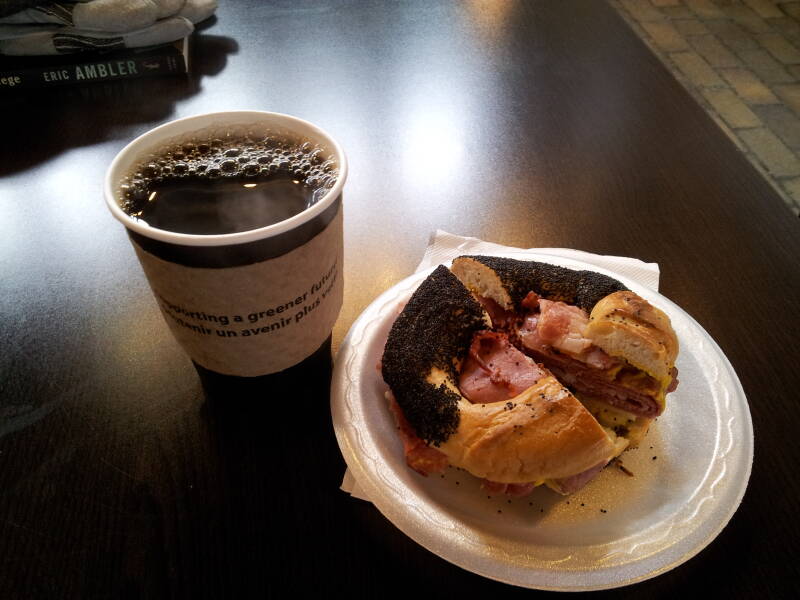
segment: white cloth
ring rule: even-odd
[[[192,23],[196,24],[208,18],[213,15],[217,7],[217,0],[186,0],[183,6],[176,15],[189,19]]]
[[[470,237],[464,237],[437,230],[431,237],[422,259],[414,272],[419,272],[439,264],[447,262],[463,254],[510,254],[532,252],[559,257],[569,258],[610,270],[656,291],[658,290],[660,270],[657,263],[647,263],[634,258],[598,255],[577,250],[558,248],[537,248],[521,249],[493,243]],[[340,488],[354,497],[368,501],[370,500],[347,468]]]
[[[110,33],[94,31],[88,31],[72,28],[59,28],[54,30],[32,33],[12,39],[3,39],[0,34],[0,54],[20,56],[39,55],[59,55],[88,50],[115,50],[123,48],[137,48],[161,45],[181,39],[191,34],[194,29],[192,22],[182,16],[162,19],[143,29],[121,33]]]
[[[79,4],[53,4],[21,11],[0,20],[0,54],[13,55],[56,55],[88,50],[103,50],[123,48],[134,48],[164,44],[186,37],[194,30],[193,24],[212,16],[217,7],[217,0],[93,0]]]

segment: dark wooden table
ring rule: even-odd
[[[346,298],[333,338],[335,351],[355,318],[378,294],[412,272],[435,228],[523,247],[568,247],[659,262],[662,292],[692,314],[717,341],[736,368],[750,403],[757,443],[749,492],[725,531],[699,555],[666,575],[612,593],[625,597],[676,597],[709,583],[720,597],[784,597],[797,586],[798,524],[800,278],[800,224],[735,147],[610,8],[600,1],[417,3],[257,1],[221,3],[217,21],[196,36],[193,76],[125,82],[6,97],[3,101],[0,220],[2,346],[0,390],[0,598],[235,598],[304,591],[374,597],[387,591],[478,597],[532,593],[481,578],[443,561],[404,536],[373,507],[338,491],[344,465],[332,430],[325,377],[296,394],[265,397],[262,406],[216,411],[205,402],[195,371],[168,332],[121,226],[107,213],[100,190],[104,171],[116,152],[133,137],[172,118],[221,109],[258,109],[292,113],[319,124],[339,139],[352,164],[346,191]]]

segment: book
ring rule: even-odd
[[[0,90],[15,90],[108,81],[171,74],[179,74],[189,72],[188,37],[172,43],[153,47],[136,48],[102,52],[85,52],[66,55],[25,57],[0,56]]]

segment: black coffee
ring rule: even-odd
[[[308,142],[297,141],[285,136],[257,134],[200,139],[195,138],[169,144],[143,161],[120,185],[120,204],[125,212],[155,228],[190,234],[222,234],[246,231],[277,223],[298,214],[321,199],[335,183],[338,173],[336,163],[324,155],[323,150]]]

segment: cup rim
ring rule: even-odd
[[[104,194],[107,205],[113,216],[128,229],[148,238],[177,245],[192,246],[222,246],[242,244],[256,241],[285,233],[311,220],[326,210],[341,194],[348,172],[347,158],[338,142],[326,131],[310,122],[288,114],[265,111],[243,110],[239,111],[223,111],[193,115],[170,121],[147,131],[134,139],[118,152],[106,171],[104,185]],[[115,192],[119,177],[117,173],[122,163],[128,160],[130,154],[145,149],[148,141],[171,129],[181,129],[180,124],[185,125],[197,120],[199,128],[213,124],[215,118],[223,120],[227,123],[236,124],[240,118],[243,125],[256,118],[261,119],[265,117],[281,120],[311,131],[326,142],[336,156],[339,164],[339,174],[333,187],[317,202],[296,215],[280,222],[255,229],[234,233],[202,235],[174,232],[149,226],[124,212],[118,203]]]

